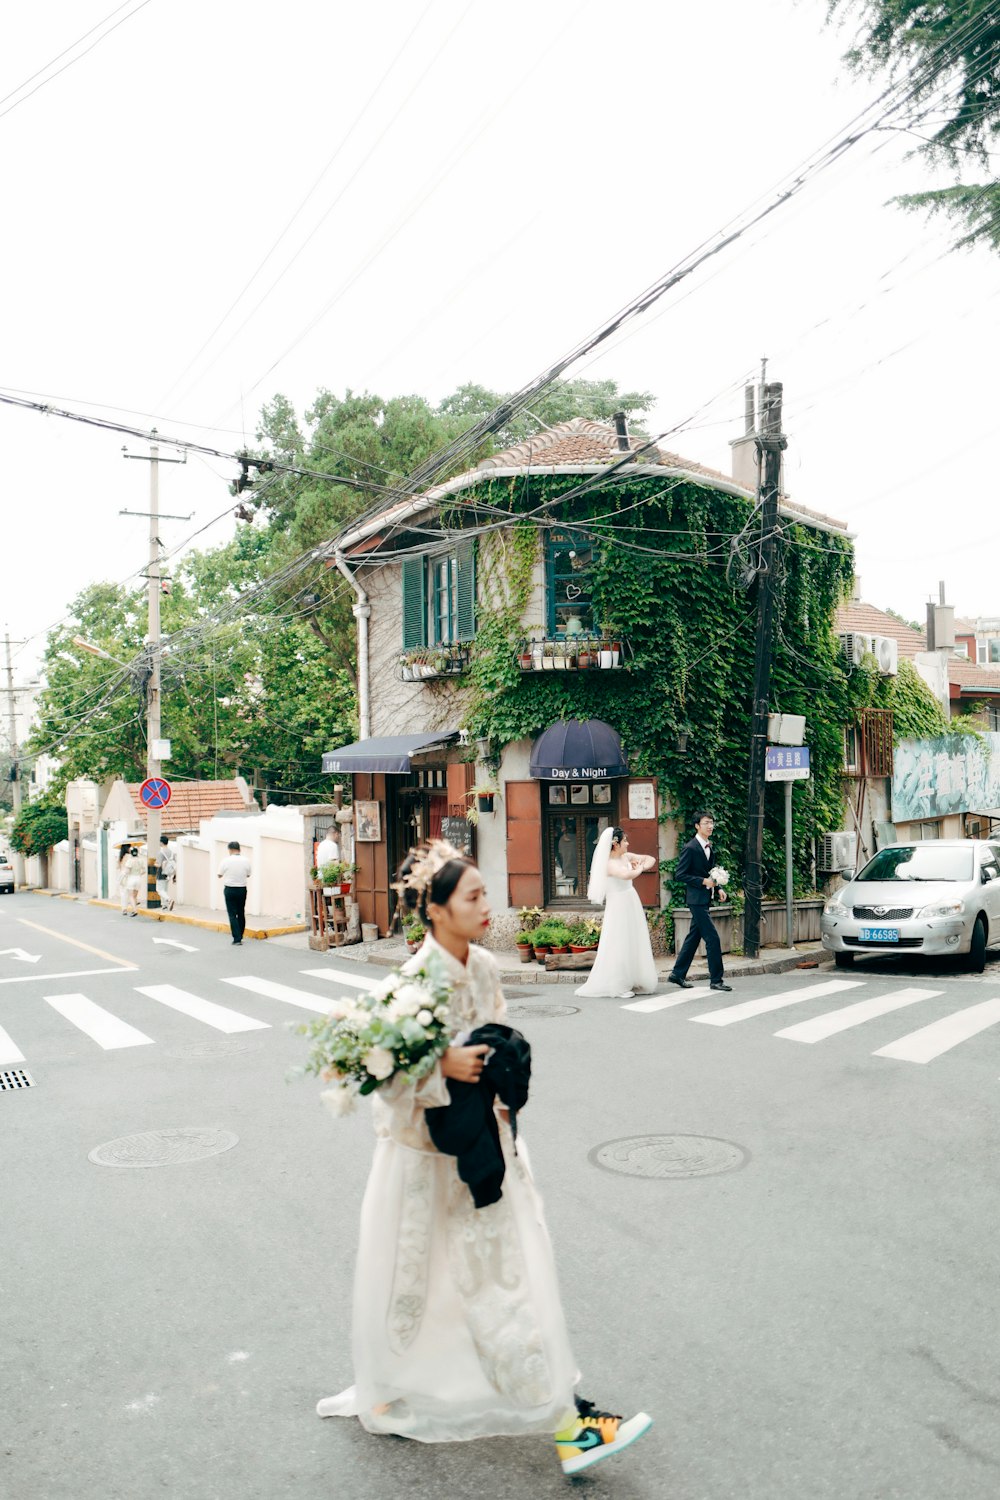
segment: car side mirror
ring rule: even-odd
[[[839,872],[844,884],[854,880],[856,872],[852,867],[848,869],[843,869]]]
[[[981,883],[985,884],[990,882],[995,878],[994,871],[988,867],[983,867],[981,870]]]

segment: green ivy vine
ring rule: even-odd
[[[720,855],[738,873],[744,846],[757,587],[727,573],[732,540],[748,526],[752,507],[739,496],[664,477],[623,478],[561,508],[560,496],[581,486],[579,475],[496,480],[465,498],[470,511],[479,500],[524,516],[520,523],[488,533],[480,549],[481,598],[466,724],[475,738],[486,736],[500,745],[535,736],[557,718],[596,717],[612,723],[622,736],[634,774],[658,777],[663,819],[673,819],[685,833],[698,806],[710,806],[716,814]],[[780,590],[770,700],[773,709],[807,716],[813,775],[794,797],[794,848],[798,886],[809,888],[813,836],[842,825],[843,731],[866,695],[890,691],[858,669],[849,674],[831,626],[853,580],[853,550],[848,539],[784,522],[780,542]],[[586,531],[594,540],[593,588],[601,620],[630,641],[632,656],[626,671],[522,673],[516,661],[542,528],[524,512]],[[781,790],[768,790],[763,860],[766,885],[784,890],[784,816]],[[900,711],[908,724],[933,715],[908,673],[902,673]]]

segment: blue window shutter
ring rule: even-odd
[[[457,619],[456,640],[461,641],[469,641],[474,638],[476,629],[476,602],[475,545],[472,541],[459,547],[456,552],[457,564],[457,596],[456,613]]]
[[[402,615],[403,649],[410,649],[426,645],[426,576],[425,559],[421,557],[405,559],[402,564]]]

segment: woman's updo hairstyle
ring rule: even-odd
[[[474,862],[445,841],[437,840],[411,850],[399,870],[398,879],[394,887],[397,891],[405,908],[419,916],[427,926],[434,926],[427,909],[430,904],[445,906],[453,894],[466,870],[475,868]]]
[[[612,831],[612,846],[621,844],[622,839],[624,836],[624,830],[620,827],[615,827]]]

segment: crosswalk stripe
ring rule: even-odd
[[[351,972],[327,968],[300,971],[305,977],[318,978],[337,984],[345,983],[361,989],[371,990],[381,983],[384,976],[372,978]]]
[[[137,991],[167,1006],[228,1034],[271,1028],[269,1023],[252,1018],[189,993],[171,985],[136,986]]]
[[[87,1035],[105,1050],[152,1044],[153,1039],[101,1007],[79,992],[54,996],[43,996],[49,1005]]]
[[[25,1061],[24,1055],[20,1051],[7,1032],[0,1026],[0,1065]]]
[[[711,993],[710,986],[695,987],[679,996],[652,996],[623,1005],[620,1009],[646,1013],[651,1013],[674,1007]]]
[[[805,1043],[814,1043],[872,1019],[926,999],[937,997],[944,992],[915,988],[906,988],[858,1002],[775,1032],[775,1036]]]
[[[901,1038],[897,1041],[877,1051],[872,1055],[919,1063],[925,1063],[982,1031],[1000,1022],[1000,998],[994,998],[974,1006],[966,1008]]]
[[[262,978],[251,976],[225,977],[223,982],[251,992],[282,1001],[316,1013],[325,1013],[328,1007],[318,1002],[317,998],[307,992]]]
[[[818,985],[811,985],[756,999],[688,1019],[695,1022],[717,1026],[726,1026],[751,1017],[763,1014],[814,998],[820,998],[858,987],[863,981],[832,980]]]

